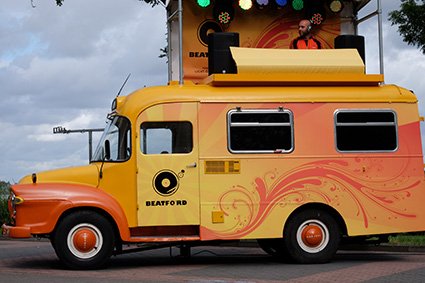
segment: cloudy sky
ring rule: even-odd
[[[160,6],[153,8],[136,0],[107,0],[65,0],[63,7],[57,7],[54,0],[33,0],[34,9],[30,0],[3,0],[0,9],[0,147],[2,151],[0,166],[0,180],[14,183],[26,174],[43,170],[67,166],[87,164],[88,160],[87,134],[52,135],[52,128],[61,125],[68,129],[101,128],[105,125],[105,117],[110,108],[110,104],[128,73],[132,74],[122,93],[126,93],[144,86],[161,85],[167,83],[167,67],[165,58],[158,58],[160,51],[166,44],[166,10]],[[400,0],[383,0],[384,27],[385,81],[413,89],[420,99],[425,95],[425,56],[417,48],[409,46],[402,41],[395,27],[391,27],[387,20],[388,12],[399,7]],[[367,73],[379,73],[377,34],[377,17],[359,25],[359,33],[366,38]],[[362,11],[360,17],[376,9],[376,4],[374,0]],[[425,96],[420,106],[421,114],[425,116]]]

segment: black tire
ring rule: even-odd
[[[279,238],[281,239],[258,239],[257,241],[259,246],[263,251],[272,256],[280,258],[284,257],[287,255],[287,251],[286,251],[284,246],[283,239]]]
[[[330,261],[334,256],[338,248],[341,236],[338,224],[332,216],[326,212],[321,210],[306,210],[298,213],[290,218],[285,226],[284,235],[284,244],[290,258],[297,263],[325,263]]]
[[[50,242],[54,250],[56,251],[56,245],[55,244],[53,235],[51,235],[49,241],[50,239]]]
[[[109,259],[112,254],[114,247],[114,231],[110,222],[104,217],[97,213],[90,211],[78,211],[67,216],[60,222],[56,228],[52,241],[56,253],[59,258],[68,268],[75,269],[94,269],[102,267]]]

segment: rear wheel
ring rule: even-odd
[[[110,222],[104,217],[94,212],[88,211],[79,211],[65,217],[58,225],[52,241],[57,255],[62,262],[68,267],[74,269],[89,269],[98,268],[104,265],[110,257],[114,248],[114,231]]]
[[[332,216],[326,212],[321,210],[304,210],[289,219],[284,231],[284,243],[290,257],[295,261],[299,263],[324,263],[330,261],[337,251],[340,239],[340,233],[338,224]]]

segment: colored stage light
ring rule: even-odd
[[[204,8],[208,7],[211,3],[211,1],[209,0],[197,0],[197,4],[201,7]]]
[[[306,18],[310,20],[313,25],[320,25],[325,20],[326,16],[325,1],[323,0],[305,0],[305,8]]]
[[[257,8],[262,9],[266,7],[269,3],[269,0],[255,0],[255,4]]]
[[[287,5],[287,0],[275,0],[276,2],[277,7],[280,8],[281,8]]]
[[[292,0],[292,4],[291,5],[294,10],[299,11],[303,9],[304,7],[304,1],[302,0]]]
[[[239,0],[239,4],[240,8],[244,10],[248,10],[252,8],[253,5],[252,0]]]
[[[234,16],[234,9],[231,0],[216,0],[213,10],[213,15],[215,20],[221,24],[228,24],[233,20]]]
[[[324,18],[322,14],[320,13],[316,13],[312,15],[311,16],[310,20],[313,25],[319,25],[323,22]]]
[[[342,1],[338,0],[331,0],[329,3],[329,8],[332,12],[337,13],[341,12],[343,8],[343,4]]]
[[[219,13],[217,17],[219,22],[223,24],[228,24],[232,20],[229,12],[225,11],[223,11]]]

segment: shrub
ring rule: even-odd
[[[10,183],[2,181],[0,181],[0,228],[3,223],[8,223],[9,221],[9,214],[7,204],[7,200],[9,195],[10,187]]]

